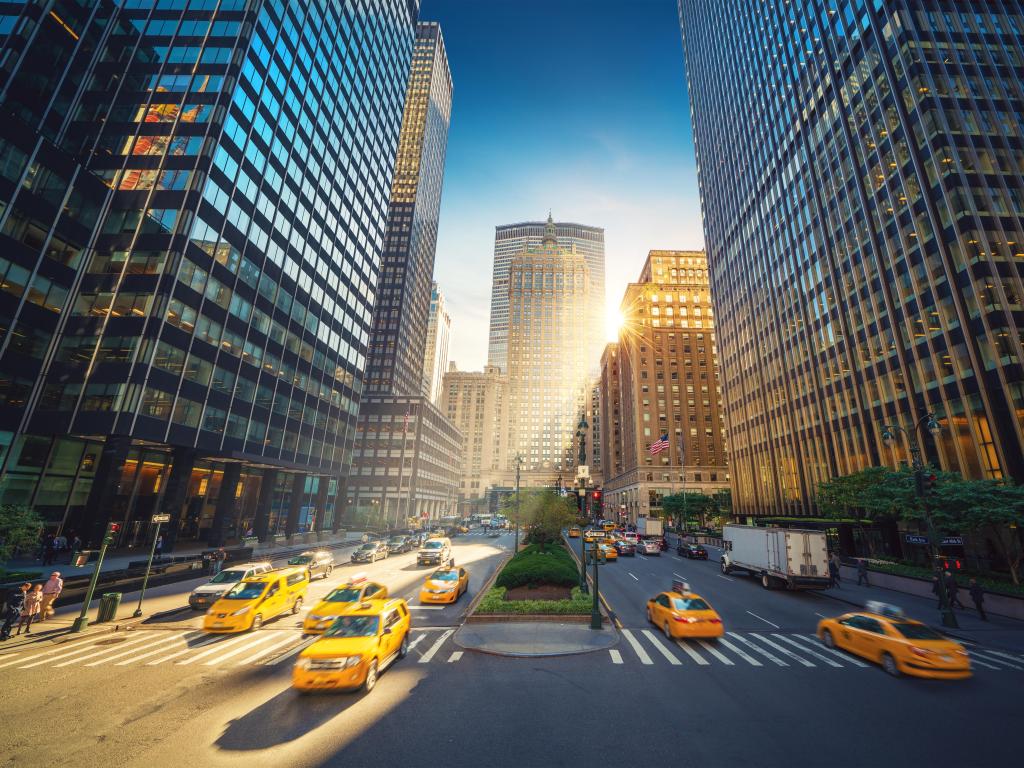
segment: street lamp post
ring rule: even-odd
[[[591,629],[600,630],[602,627],[602,621],[598,602],[599,598],[598,567],[599,544],[595,539],[593,553],[593,584],[594,582],[591,619]]]
[[[941,428],[934,413],[929,412],[919,419],[910,430],[896,424],[882,424],[882,439],[888,445],[892,445],[897,434],[902,434],[906,438],[911,456],[914,475],[916,493],[921,500],[927,532],[929,551],[933,567],[939,563],[938,537],[928,503],[924,479],[925,468],[917,435],[925,430],[933,435],[937,435]],[[937,588],[943,627],[958,628],[958,623],[949,600],[943,573],[939,571]]]
[[[588,588],[586,574],[586,551],[585,536],[581,530],[580,541],[580,590],[584,595],[589,591]],[[581,507],[582,505],[582,500],[585,494],[585,488],[581,485],[578,491]]]
[[[518,454],[515,458],[516,474],[515,480],[516,508],[516,512],[514,542],[514,553],[518,553],[519,549],[520,502],[520,474],[523,461],[522,455]]]
[[[579,443],[578,462],[579,467],[584,466],[586,461],[585,440],[586,431],[589,427],[584,414],[582,414],[575,433]],[[585,595],[588,591],[586,576],[586,552],[585,539],[581,531],[580,588]],[[581,473],[578,478],[579,487],[578,492],[580,514],[586,524],[586,479]],[[596,565],[597,545],[595,540],[594,559]],[[597,592],[596,583],[596,569],[595,572],[595,588],[594,593],[596,601]]]

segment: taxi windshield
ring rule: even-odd
[[[376,616],[343,616],[335,621],[325,634],[331,637],[371,637],[376,636],[380,619]]]
[[[904,623],[893,622],[891,625],[895,630],[908,639],[919,640],[940,640],[944,639],[942,635],[923,624]]]
[[[673,606],[676,610],[683,611],[710,610],[710,606],[703,600],[699,598],[673,598]]]
[[[433,574],[431,578],[434,580],[445,581],[453,581],[458,579],[458,575],[456,571],[452,570],[448,570],[446,571],[438,571]]]
[[[304,565],[309,563],[313,561],[313,557],[306,555],[300,555],[292,558],[288,560],[288,564],[293,565]]]
[[[252,600],[262,595],[267,586],[267,582],[240,582],[224,595],[224,599]]]
[[[443,547],[443,542],[435,539],[427,541],[424,546],[425,549],[438,549]]]
[[[214,584],[221,584],[238,582],[244,577],[245,573],[244,571],[232,570],[226,570],[219,573],[211,579],[209,583]]]
[[[324,599],[329,602],[355,602],[359,599],[360,593],[360,589],[356,587],[340,587],[329,593]]]

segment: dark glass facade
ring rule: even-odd
[[[908,462],[907,444],[883,445],[882,423],[910,424],[929,410],[941,416],[943,433],[922,443],[928,462],[967,476],[1024,480],[1024,305],[1024,7],[1020,2],[925,0],[678,0],[724,381],[735,509],[740,515],[809,514],[817,482],[868,466]]]
[[[27,123],[33,101],[18,94],[56,91],[60,115],[45,114],[27,130],[59,143],[81,165],[73,182],[31,171],[38,155],[29,155],[18,178],[18,156],[4,165],[13,186],[0,227],[6,238],[40,243],[21,267],[52,279],[50,286],[32,284],[43,297],[32,307],[53,316],[48,325],[35,323],[36,376],[11,354],[0,357],[7,407],[1,413],[0,501],[35,504],[53,527],[74,530],[92,541],[109,519],[125,522],[121,544],[132,544],[154,510],[173,514],[166,542],[180,535],[216,544],[250,533],[265,536],[338,526],[333,500],[349,467],[419,4],[407,1],[286,3],[279,0],[94,0],[27,4],[48,34],[26,35],[17,23],[5,46],[3,107]],[[35,197],[72,219],[79,183],[87,212],[80,230],[60,238]],[[14,314],[5,326],[5,350],[21,321]],[[40,68],[55,82],[40,85]],[[51,68],[27,66],[37,58]]]

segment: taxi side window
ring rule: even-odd
[[[389,629],[395,626],[399,621],[400,617],[396,611],[392,611],[388,613],[385,619],[384,625],[385,629]]]
[[[407,616],[408,615],[407,610],[404,604],[400,604],[398,607],[398,611],[403,618]]]
[[[364,595],[364,599],[368,599],[374,596],[379,590],[378,586],[374,584],[370,584],[365,588]]]
[[[459,571],[459,576],[460,578],[465,576],[466,574],[466,572],[464,568],[460,568]]]
[[[275,582],[270,588],[267,593],[267,597],[270,597],[278,593],[279,589],[279,583]]]
[[[668,597],[662,594],[658,596],[656,602],[660,605],[667,608],[669,607],[669,601]]]
[[[245,572],[242,578],[245,579],[250,578],[256,574],[253,570],[250,570]]]
[[[287,579],[288,585],[291,586],[301,582],[305,580],[305,574],[301,572],[289,575]]]
[[[881,623],[875,619],[867,617],[861,617],[861,624],[860,628],[866,631],[882,635],[886,634]]]

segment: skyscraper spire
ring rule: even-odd
[[[549,208],[549,214],[545,226],[545,233],[542,242],[543,245],[557,246],[556,228],[552,216],[551,210]]]

